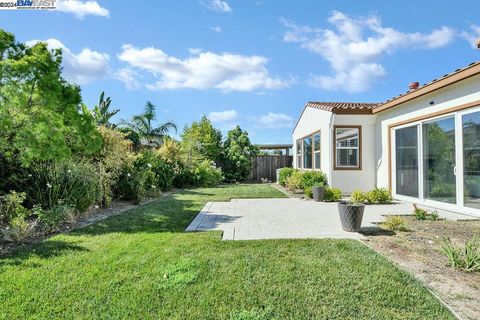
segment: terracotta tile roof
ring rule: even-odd
[[[356,111],[366,111],[370,110],[374,107],[378,105],[378,103],[367,103],[345,102],[317,102],[311,101],[306,104],[306,107],[310,107],[333,112],[344,110],[345,111],[349,110]]]

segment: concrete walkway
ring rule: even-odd
[[[197,216],[187,228],[186,231],[200,231],[223,230],[223,240],[285,239],[310,238],[363,239],[363,234],[347,232],[342,230],[337,207],[337,203],[319,203],[293,198],[284,199],[234,199],[229,202],[208,202]],[[362,229],[374,228],[377,224],[385,219],[384,215],[393,214],[405,215],[412,213],[412,205],[405,203],[398,203],[390,205],[370,205],[366,206],[362,225]]]

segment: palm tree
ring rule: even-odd
[[[140,139],[142,145],[150,148],[157,147],[163,143],[164,138],[168,136],[168,132],[173,128],[177,133],[177,128],[174,122],[169,121],[158,126],[154,126],[153,122],[156,120],[156,113],[155,111],[156,107],[149,101],[147,101],[143,113],[138,115],[133,116],[130,121],[122,121],[122,125],[126,127],[138,135]]]
[[[110,111],[108,110],[110,106],[111,102],[111,98],[109,97],[108,96],[105,100],[104,98],[105,92],[102,92],[99,99],[99,104],[95,106],[93,110],[91,112],[93,117],[98,125],[111,126],[110,121],[109,123],[110,119],[120,111],[121,110],[117,109]]]

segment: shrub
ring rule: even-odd
[[[407,231],[406,223],[405,219],[399,216],[393,215],[389,215],[381,225],[384,229],[391,231]]]
[[[93,165],[83,161],[77,161],[69,160],[64,162],[38,162],[33,164],[24,174],[21,184],[22,189],[27,195],[27,200],[30,205],[39,204],[44,209],[48,209],[63,201],[65,203],[74,206],[79,212],[83,212],[98,200],[99,184],[98,175]]]
[[[231,182],[244,181],[248,176],[251,170],[253,157],[258,154],[258,149],[256,146],[252,145],[248,136],[248,132],[244,131],[238,126],[227,133],[227,138],[224,142],[223,149],[222,167],[226,180]]]
[[[352,202],[357,203],[363,203],[367,200],[366,198],[366,194],[363,192],[359,190],[354,190],[356,191],[352,192],[351,197],[350,197]]]
[[[66,204],[60,201],[58,204],[52,207],[47,210],[44,210],[40,208],[34,208],[33,210],[39,221],[40,221],[46,226],[49,231],[61,223],[67,220],[73,221],[75,217],[76,212],[74,207],[70,205]]]
[[[292,174],[286,178],[286,183],[285,183],[287,188],[293,191],[297,190],[302,188],[302,179],[303,173],[297,170],[297,171],[292,172]]]
[[[221,169],[216,167],[212,161],[205,160],[196,165],[193,171],[195,185],[203,187],[211,187],[217,185],[223,181],[223,177]]]
[[[293,172],[298,171],[297,169],[287,167],[279,170],[279,174],[278,181],[279,184],[285,187],[287,178],[290,177]]]
[[[10,193],[0,197],[0,223],[8,224],[11,220],[18,217],[23,218],[27,217],[29,213],[28,209],[23,206],[23,202],[25,201],[26,197],[26,193],[18,193],[14,191],[10,191]]]
[[[439,219],[440,218],[438,213],[435,209],[435,211],[431,211],[419,208],[414,204],[414,209],[413,213],[416,219],[419,220],[423,221],[424,220],[430,220],[434,221]]]
[[[134,201],[136,204],[140,203],[143,199],[147,197],[147,187],[146,183],[147,179],[147,174],[146,170],[138,170],[134,167],[133,162],[124,164],[122,169],[122,173],[119,178],[119,179],[115,188],[115,192],[121,199]]]
[[[311,187],[315,185],[319,185],[326,186],[327,184],[327,179],[326,174],[320,171],[307,171],[303,173],[302,178],[302,188]]]
[[[393,198],[390,191],[388,189],[384,188],[376,188],[366,193],[365,196],[366,200],[371,204],[388,204],[392,202]]]
[[[467,271],[480,271],[480,238],[474,237],[469,239],[463,247],[454,245],[449,238],[443,238],[442,242],[442,251],[447,258],[449,262],[450,266],[456,269],[461,269]]]
[[[334,202],[339,201],[342,197],[342,193],[340,189],[336,188],[327,187],[325,190],[324,201],[327,202]]]
[[[113,190],[122,172],[123,164],[128,160],[129,146],[130,142],[126,138],[126,134],[100,125],[98,129],[103,141],[103,144],[101,149],[94,158],[99,176],[99,194],[98,199],[102,206],[106,207],[109,206],[114,197]]]
[[[170,190],[173,185],[173,180],[174,172],[172,166],[167,163],[160,155],[154,152],[150,151],[145,151],[137,157],[137,158],[134,162],[134,166],[136,170],[145,171],[146,173],[146,185],[151,187],[153,189],[159,188],[162,191]]]
[[[33,226],[23,217],[18,216],[10,220],[6,228],[0,229],[4,240],[9,241],[16,242],[20,242],[27,238],[31,233]]]
[[[312,187],[305,187],[304,190],[304,195],[309,198],[313,198],[313,192]]]

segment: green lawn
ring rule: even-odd
[[[207,201],[224,200],[243,197],[283,197],[281,193],[266,185],[234,185],[222,187],[186,190],[72,233],[61,235],[0,260],[0,317],[6,319],[284,319],[453,319],[452,315],[412,277],[396,268],[393,264],[358,242],[345,240],[314,240],[222,241],[220,232],[196,233],[183,233],[184,229]]]

